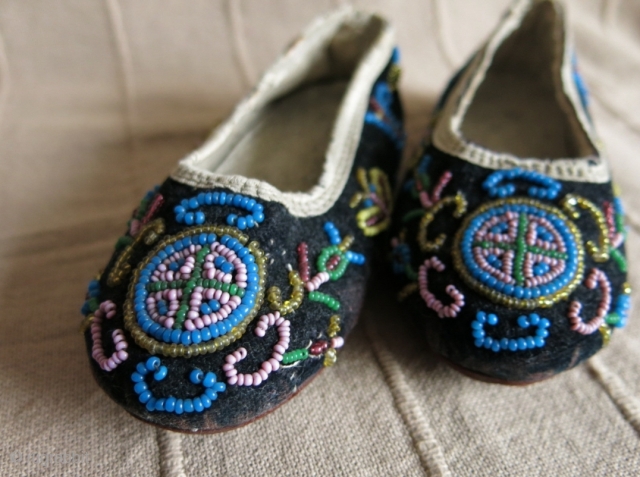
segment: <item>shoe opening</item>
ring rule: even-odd
[[[487,149],[520,157],[550,159],[584,157],[598,154],[579,120],[573,105],[564,92],[562,74],[565,43],[562,13],[554,1],[537,1],[525,16],[519,28],[508,36],[495,53],[490,65],[467,110],[461,125],[461,133],[467,140]]]
[[[283,192],[307,192],[318,184],[324,170],[328,147],[333,137],[334,127],[339,114],[344,114],[343,103],[353,75],[367,53],[380,35],[385,25],[379,17],[361,14],[353,14],[342,18],[340,22],[300,41],[305,44],[301,48],[290,50],[280,62],[281,67],[267,74],[251,100],[257,104],[232,125],[225,140],[207,153],[207,146],[203,146],[204,157],[198,161],[198,167],[217,174],[241,176],[266,182]]]

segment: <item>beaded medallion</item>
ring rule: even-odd
[[[134,273],[125,306],[125,325],[137,343],[151,352],[173,357],[180,356],[189,357],[216,351],[232,343],[243,335],[249,322],[255,317],[263,301],[266,272],[263,253],[256,242],[248,243],[248,237],[235,228],[226,226],[201,226],[187,229],[181,233],[163,240],[140,264]]]
[[[537,307],[549,307],[570,294],[582,280],[584,271],[584,253],[580,231],[559,209],[529,198],[508,198],[487,203],[466,218],[456,236],[453,249],[455,268],[469,285],[495,302],[520,309],[533,309]]]

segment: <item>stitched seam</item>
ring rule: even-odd
[[[159,450],[160,466],[160,475],[163,477],[186,477],[181,444],[182,435],[161,429],[157,429],[157,441]]]
[[[422,410],[423,406],[417,399],[407,382],[400,366],[388,350],[369,319],[366,323],[366,331],[380,367],[392,393],[397,410],[402,417],[424,469],[427,474],[436,477],[448,477],[452,475],[449,469],[435,434]]]
[[[640,433],[640,402],[629,389],[622,379],[605,365],[601,358],[596,356],[590,359],[587,363],[588,368],[624,417],[632,426],[639,435]]]

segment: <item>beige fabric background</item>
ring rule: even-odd
[[[130,213],[147,188],[163,179],[179,157],[194,148],[250,87],[275,56],[311,18],[342,3],[323,0],[0,0],[0,430],[0,475],[167,476],[244,475],[445,476],[640,476],[640,317],[636,312],[626,330],[616,334],[610,347],[588,363],[549,381],[520,389],[477,383],[449,370],[426,353],[420,330],[401,316],[392,300],[371,300],[336,367],[324,373],[289,404],[248,427],[216,436],[183,436],[160,431],[132,419],[101,392],[91,378],[78,326],[80,305],[88,279],[104,264]],[[592,88],[594,114],[628,206],[631,282],[640,290],[640,161],[640,2],[636,0],[574,0],[569,2],[583,71]],[[402,83],[412,145],[418,140],[429,110],[447,78],[494,25],[509,0],[359,0],[355,5],[387,14],[397,28],[405,72]]]

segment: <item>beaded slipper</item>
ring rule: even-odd
[[[334,364],[345,337],[354,326],[362,303],[375,236],[390,225],[391,203],[390,182],[394,180],[404,140],[399,99],[396,91],[399,69],[392,31],[384,19],[346,8],[317,20],[267,72],[255,90],[203,146],[182,160],[169,179],[143,197],[104,272],[91,283],[83,311],[86,342],[94,377],[107,394],[134,416],[161,427],[184,432],[216,432],[244,425],[283,404],[323,368]]]
[[[582,362],[608,343],[613,328],[625,325],[630,301],[626,280],[625,233],[622,207],[611,181],[608,165],[599,148],[587,108],[588,97],[566,38],[563,13],[556,1],[527,1],[518,1],[490,39],[451,82],[436,111],[428,144],[422,148],[405,182],[394,213],[393,268],[404,283],[399,296],[426,325],[428,341],[434,351],[457,368],[480,379],[514,384],[534,382],[553,376]]]

